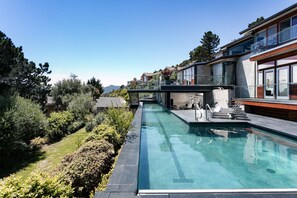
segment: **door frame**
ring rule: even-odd
[[[275,73],[274,69],[267,69],[269,70],[264,70],[264,84],[263,82],[264,88],[264,98],[274,99],[275,97],[275,78],[273,84],[268,84],[271,85],[273,87],[272,96],[267,96],[266,93],[267,84],[266,83],[266,74],[272,72],[273,72],[273,79],[275,75]]]
[[[276,68],[276,98],[279,99],[289,99],[289,66],[286,66],[282,67]],[[278,96],[279,86],[279,72],[280,70],[284,70],[285,68],[287,71],[287,96]]]

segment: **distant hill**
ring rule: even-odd
[[[116,90],[120,88],[120,86],[114,85],[110,85],[106,87],[104,87],[104,93],[109,93],[114,90]]]

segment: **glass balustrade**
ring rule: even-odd
[[[278,46],[290,41],[291,41],[297,38],[297,25],[295,25],[282,31],[276,34],[270,36],[251,45],[251,53],[254,55],[260,53]]]

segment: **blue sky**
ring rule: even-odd
[[[266,18],[279,11],[295,3],[296,0],[158,0],[0,0],[0,30],[10,37],[16,46],[23,46],[23,50],[27,58],[37,63],[49,62],[52,73],[52,83],[67,77],[72,73],[76,74],[83,82],[92,77],[99,78],[105,87],[111,84],[119,85],[125,84],[134,77],[139,78],[143,72],[152,72],[161,68],[177,64],[189,58],[189,51],[199,45],[204,32],[211,31],[219,35],[221,40],[221,46],[233,40],[240,37],[239,32],[247,27],[247,25],[258,17],[262,16]]]

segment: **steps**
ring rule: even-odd
[[[226,119],[230,119],[230,114],[227,112],[213,112],[212,114],[212,118]]]

